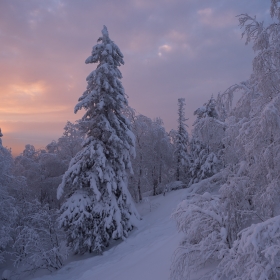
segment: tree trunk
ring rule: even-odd
[[[141,203],[142,199],[141,186],[140,178],[139,176],[138,183],[138,192],[139,200]]]
[[[141,155],[139,172],[138,185],[138,191],[139,201],[142,201],[141,185],[142,167],[142,155]]]
[[[157,195],[157,189],[158,183],[157,179],[154,179],[153,182],[153,196]]]
[[[177,168],[176,177],[178,178],[176,178],[178,182],[180,179],[180,158],[178,155],[177,164]]]
[[[162,180],[162,154],[160,157],[159,173],[159,184],[161,184]]]

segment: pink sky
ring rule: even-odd
[[[125,63],[121,68],[124,77],[122,81],[129,99],[129,104],[137,111],[152,118],[161,117],[167,129],[176,128],[177,110],[177,99],[182,97],[186,99],[186,117],[190,118],[188,125],[192,126],[194,110],[214,95],[232,85],[248,78],[251,71],[251,61],[254,56],[250,46],[246,46],[241,34],[236,16],[241,13],[249,13],[263,19],[268,18],[269,1],[257,0],[250,1],[238,0],[156,0],[152,1],[148,0],[83,0],[79,1],[71,0],[31,0],[27,1],[17,0],[0,0],[0,125],[4,134],[3,141],[4,146],[11,147],[14,155],[21,153],[25,144],[33,144],[37,148],[43,148],[50,142],[61,136],[65,122],[77,120],[82,114],[75,115],[72,110],[86,87],[86,77],[97,65],[85,65],[84,61],[90,55],[91,49],[100,35],[104,23],[108,28],[110,36],[120,48],[124,55]]]

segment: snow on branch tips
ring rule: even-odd
[[[280,215],[261,223],[253,224],[239,233],[238,237],[229,253],[220,263],[213,279],[227,279],[229,280],[238,279],[242,280],[255,279],[263,280],[268,279],[278,279],[280,275],[279,263],[280,257]]]
[[[97,44],[92,49],[92,54],[86,59],[85,64],[98,63],[97,67],[87,78],[87,89],[80,98],[75,108],[75,112],[83,108],[87,111],[78,124],[86,137],[82,148],[71,161],[68,169],[64,175],[62,182],[58,188],[58,197],[64,193],[66,199],[61,208],[60,224],[66,230],[68,238],[68,245],[76,252],[80,253],[97,251],[101,252],[109,243],[110,239],[126,238],[128,234],[134,227],[134,223],[139,217],[127,188],[127,173],[133,172],[130,160],[135,154],[135,138],[131,130],[130,121],[121,113],[127,105],[126,95],[120,80],[122,76],[118,67],[124,64],[123,55],[116,44],[110,38],[105,25]]]

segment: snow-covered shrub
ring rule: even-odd
[[[183,232],[184,236],[175,252],[171,270],[171,280],[181,279],[185,279],[189,273],[197,270],[203,266],[208,261],[222,259],[227,253],[229,249],[229,244],[227,238],[227,231],[225,225],[225,219],[223,216],[222,205],[218,196],[212,195],[206,192],[202,195],[194,194],[188,199],[181,202],[173,214],[173,217],[176,221],[179,232]]]
[[[177,209],[173,214],[173,218],[177,221],[178,232],[183,232],[184,236],[174,255],[174,260],[172,266],[172,270],[171,279],[185,279],[184,277],[190,273],[199,269],[206,263],[210,261],[218,261],[224,258],[228,253],[237,237],[238,232],[242,230],[254,221],[260,222],[260,217],[258,212],[252,210],[250,202],[250,196],[247,192],[249,182],[247,177],[231,177],[229,170],[224,170],[211,177],[191,186],[189,197],[178,205]],[[207,192],[204,192],[207,188],[217,195],[212,195]],[[194,192],[203,193],[202,195]]]
[[[190,190],[191,193],[203,194],[205,192],[214,193],[218,193],[219,190],[222,184],[226,183],[226,182],[229,175],[229,170],[227,169],[222,169],[222,170],[211,177],[209,178],[204,179],[198,182],[191,185]]]
[[[279,265],[280,261],[280,216],[276,216],[276,217],[269,219],[264,222],[256,224],[252,224],[250,227],[243,230],[238,234],[238,237],[228,255],[225,256],[220,263],[216,272],[212,279],[216,280],[221,279],[234,280],[232,279],[247,280],[257,280],[280,279],[280,269]]]
[[[176,190],[184,188],[188,187],[187,186],[187,185],[181,181],[174,181],[169,183],[168,183],[165,188],[164,191],[169,191]]]
[[[56,270],[62,267],[64,261],[68,255],[68,250],[66,246],[65,236],[64,232],[60,228],[59,230],[57,221],[58,213],[54,210],[50,209],[48,205],[43,205],[36,201],[34,202],[25,202],[24,205],[26,212],[16,229],[17,234],[14,246],[14,257],[15,255],[14,264],[19,270],[25,272],[34,272],[39,269],[46,269],[50,271]]]
[[[222,214],[225,218],[224,220],[227,233],[227,240],[230,247],[232,246],[237,237],[238,232],[248,226],[253,221],[259,221],[258,213],[252,210],[252,206],[250,201],[251,197],[248,192],[249,186],[248,188],[249,182],[248,177],[230,177],[229,175],[227,182],[220,187],[219,194]]]

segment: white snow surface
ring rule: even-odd
[[[186,198],[188,190],[182,189],[176,191],[168,192],[165,196],[161,195],[153,197],[146,201],[137,205],[138,210],[143,219],[138,223],[138,228],[134,230],[125,241],[116,243],[117,245],[113,246],[101,255],[89,256],[87,258],[79,257],[83,260],[74,261],[70,262],[57,272],[32,279],[41,280],[133,280],[167,280],[169,279],[172,256],[182,237],[177,231],[175,221],[171,219],[171,215],[177,206],[179,202]]]

